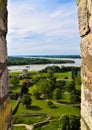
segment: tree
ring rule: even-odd
[[[23,96],[23,94],[27,94],[29,90],[28,87],[23,85],[20,89],[20,95]]]
[[[45,79],[39,79],[41,80],[37,83],[38,91],[42,94],[47,98],[50,98],[52,95],[53,85],[52,87],[52,82],[49,81],[51,80]]]
[[[80,120],[79,116],[72,115],[72,117],[71,115],[69,119],[70,121],[70,130],[79,130],[80,128]]]
[[[61,90],[58,88],[56,88],[53,93],[53,99],[55,99],[57,101],[61,99]]]
[[[78,74],[75,79],[76,83],[76,84],[81,85],[81,78],[80,74]]]
[[[61,121],[62,125],[62,130],[70,130],[69,120],[69,116],[65,115],[66,116],[63,116]]]
[[[32,101],[31,97],[27,94],[25,94],[24,96],[23,94],[22,101],[23,105],[27,106],[25,107],[28,108],[29,108],[32,102]]]
[[[14,87],[18,87],[20,81],[19,80],[17,76],[14,76],[10,78],[10,84]]]
[[[56,88],[60,88],[62,90],[63,89],[65,85],[65,81],[63,79],[62,81],[60,80],[58,81],[56,81]]]
[[[74,90],[75,90],[75,83],[76,82],[72,81],[65,86],[66,90],[70,92]]]
[[[71,103],[76,104],[76,103],[80,103],[80,96],[75,92],[77,91],[73,91],[70,93],[70,97]]]
[[[68,115],[64,115],[61,120],[61,123],[62,127],[61,125],[62,130],[80,130],[80,117],[78,116],[73,115],[69,116]]]
[[[40,99],[40,95],[41,95],[38,89],[34,89],[33,91],[33,95],[36,99]]]
[[[53,102],[51,101],[47,101],[48,108],[49,106],[50,108],[53,107]]]

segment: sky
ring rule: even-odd
[[[80,41],[78,25],[76,0],[8,0],[8,32],[7,39],[8,55],[65,55],[80,54],[80,50],[79,41]]]

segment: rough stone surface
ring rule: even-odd
[[[90,30],[88,20],[89,20],[88,17],[88,13],[87,4],[87,0],[81,0],[79,5],[78,6],[78,12],[79,26],[80,36],[83,36],[87,34]]]
[[[78,6],[81,0],[76,0],[77,6]]]
[[[82,61],[81,74],[82,84],[81,88],[82,86],[81,101],[81,130],[92,130],[92,0],[80,0],[80,1],[78,0],[77,2],[78,8],[78,14],[79,26],[80,36],[82,37],[80,45]]]
[[[8,97],[9,89],[8,84],[8,80],[7,65],[7,51],[6,42],[7,26],[7,0],[0,0],[0,130],[12,130],[11,119],[11,112],[10,99]]]
[[[11,99],[7,98],[0,107],[0,130],[8,130],[9,126],[10,128],[11,122],[11,113],[10,115],[11,111],[10,100]]]
[[[89,20],[88,18],[89,22],[89,24],[88,22],[90,30],[92,31],[92,0],[88,0],[87,5],[88,12],[88,16]]]
[[[87,88],[87,87],[83,85],[82,88],[82,95],[81,93],[82,98],[81,105],[82,109],[81,110],[82,120],[81,123],[82,121],[81,127],[82,125],[81,130],[92,130],[92,92],[88,89]]]

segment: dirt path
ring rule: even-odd
[[[16,124],[12,126],[22,126],[26,127],[27,130],[33,130],[34,126],[33,128],[33,125],[21,124]]]

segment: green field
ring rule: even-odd
[[[25,127],[21,126],[15,126],[14,125],[13,130],[27,130]]]
[[[47,103],[47,99],[35,99],[35,97],[33,95],[33,90],[37,88],[37,84],[35,82],[28,87],[29,90],[29,94],[31,94],[32,103],[29,109],[26,109],[26,108],[21,102],[16,113],[14,114],[13,119],[13,123],[16,124],[26,124],[30,125],[36,123],[46,120],[47,116],[37,116],[25,117],[21,117],[22,114],[26,114],[27,113],[32,114],[43,113],[47,115],[52,117],[52,118],[49,124],[43,126],[35,129],[36,130],[57,130],[61,129],[61,123],[59,119],[64,115],[80,115],[80,109],[79,107],[75,107],[72,105],[71,104],[70,96],[70,92],[67,91],[63,89],[61,92],[61,100],[60,98],[59,103],[54,100],[55,99],[50,99],[54,104],[53,103],[53,107],[48,107]],[[72,81],[72,77],[70,72],[60,72],[62,73],[57,72],[59,73],[54,73],[54,77],[56,78],[56,81],[65,81],[66,86],[67,85]],[[35,78],[46,78],[48,75],[49,74],[44,72],[42,73],[32,71],[29,72],[29,77],[26,77],[30,82],[35,79],[38,80]],[[15,94],[19,92],[20,88],[22,85],[23,80],[25,80],[25,78],[21,79],[20,78],[20,82],[18,86],[12,87],[11,88],[11,92],[15,93]],[[21,126],[16,126],[15,125],[14,130],[26,130],[26,128]],[[11,100],[11,103],[13,109],[16,103],[16,100]],[[11,72],[10,74],[15,76],[16,75],[17,75],[23,72]],[[76,84],[75,86],[76,90],[79,90],[79,92],[81,88],[80,85]]]

